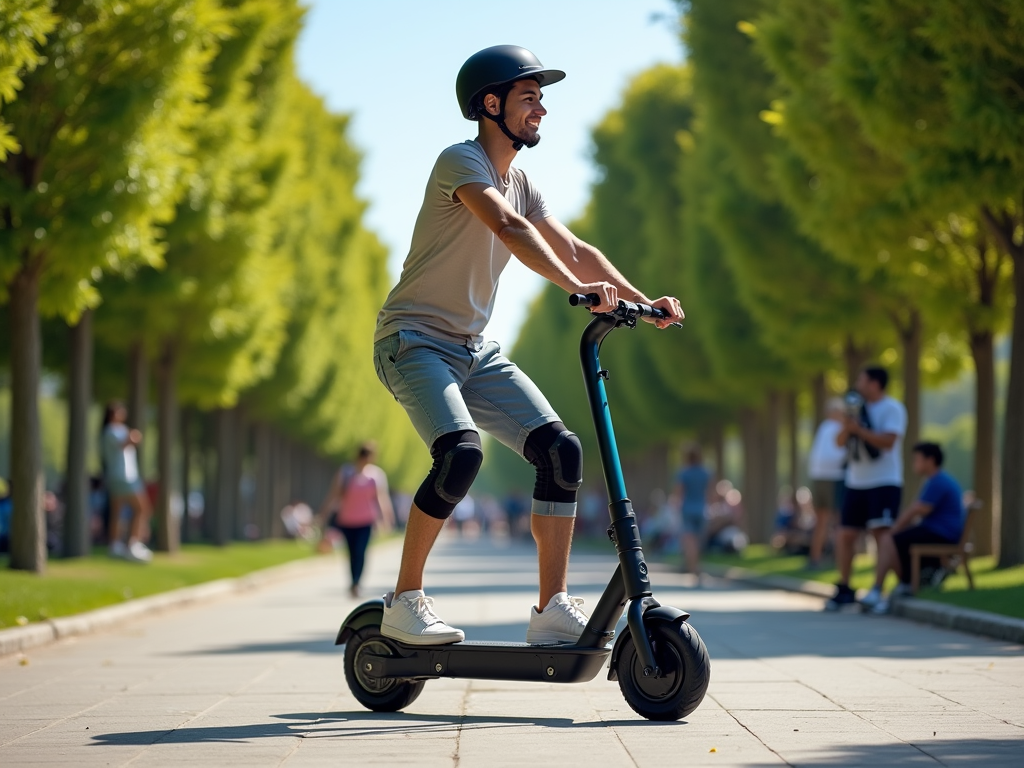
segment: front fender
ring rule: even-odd
[[[646,627],[649,623],[660,623],[678,627],[690,617],[690,613],[671,606],[660,605],[649,609],[643,613],[643,621]],[[617,663],[624,642],[630,635],[630,631],[627,625],[615,642],[609,662],[608,680],[617,680]]]
[[[380,626],[383,618],[384,602],[381,598],[366,602],[356,607],[343,622],[338,633],[335,645],[344,645],[355,631],[370,626]]]

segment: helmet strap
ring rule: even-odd
[[[505,114],[506,100],[510,89],[506,89],[502,94],[500,100],[500,110],[498,115],[492,115],[485,109],[480,109],[480,114],[496,123],[505,136],[511,140],[515,151],[519,151],[525,146],[529,148],[536,145],[537,141],[531,144],[522,138],[513,133],[508,127],[505,121]]]

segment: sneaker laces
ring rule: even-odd
[[[581,598],[569,596],[567,602],[562,604],[565,606],[565,612],[574,618],[580,625],[584,626],[588,623],[589,619],[582,611],[579,606],[584,605],[584,600]]]
[[[414,597],[405,597],[401,598],[409,607],[413,612],[427,627],[437,623],[445,623],[432,611],[433,602],[433,598],[422,595],[418,595]]]

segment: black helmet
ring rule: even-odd
[[[460,108],[465,118],[472,120],[478,119],[476,99],[503,86],[507,86],[518,80],[528,78],[536,79],[542,87],[563,80],[566,73],[560,70],[545,69],[534,54],[522,47],[511,45],[500,45],[484,49],[471,56],[463,65],[457,77],[456,90]]]
[[[529,143],[512,133],[505,123],[505,98],[513,83],[522,79],[535,79],[541,87],[563,80],[566,73],[560,70],[545,69],[534,54],[522,47],[511,45],[500,45],[481,50],[468,59],[461,68],[457,78],[456,89],[460,108],[465,118],[477,121],[481,116],[495,121],[506,136],[513,142],[513,146],[517,151],[525,145],[534,146],[537,140]],[[500,111],[496,117],[480,108],[480,98],[489,92],[500,96]]]

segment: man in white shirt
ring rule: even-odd
[[[886,394],[888,375],[883,367],[867,367],[858,377],[855,389],[865,401],[857,413],[847,413],[844,425],[836,438],[836,446],[847,446],[848,456],[845,483],[846,489],[836,547],[836,557],[840,575],[836,593],[826,604],[826,610],[834,611],[856,604],[855,593],[849,586],[855,542],[863,530],[870,531],[879,545],[884,534],[891,526],[900,509],[903,479],[902,442],[907,423],[907,412],[903,404]]]
[[[845,421],[845,407],[841,398],[831,398],[827,405],[827,415],[817,429],[809,455],[808,471],[816,517],[816,522],[811,544],[808,566],[813,569],[820,568],[824,546],[833,522],[834,513],[842,507],[847,452],[845,446],[839,446],[836,441]]]

